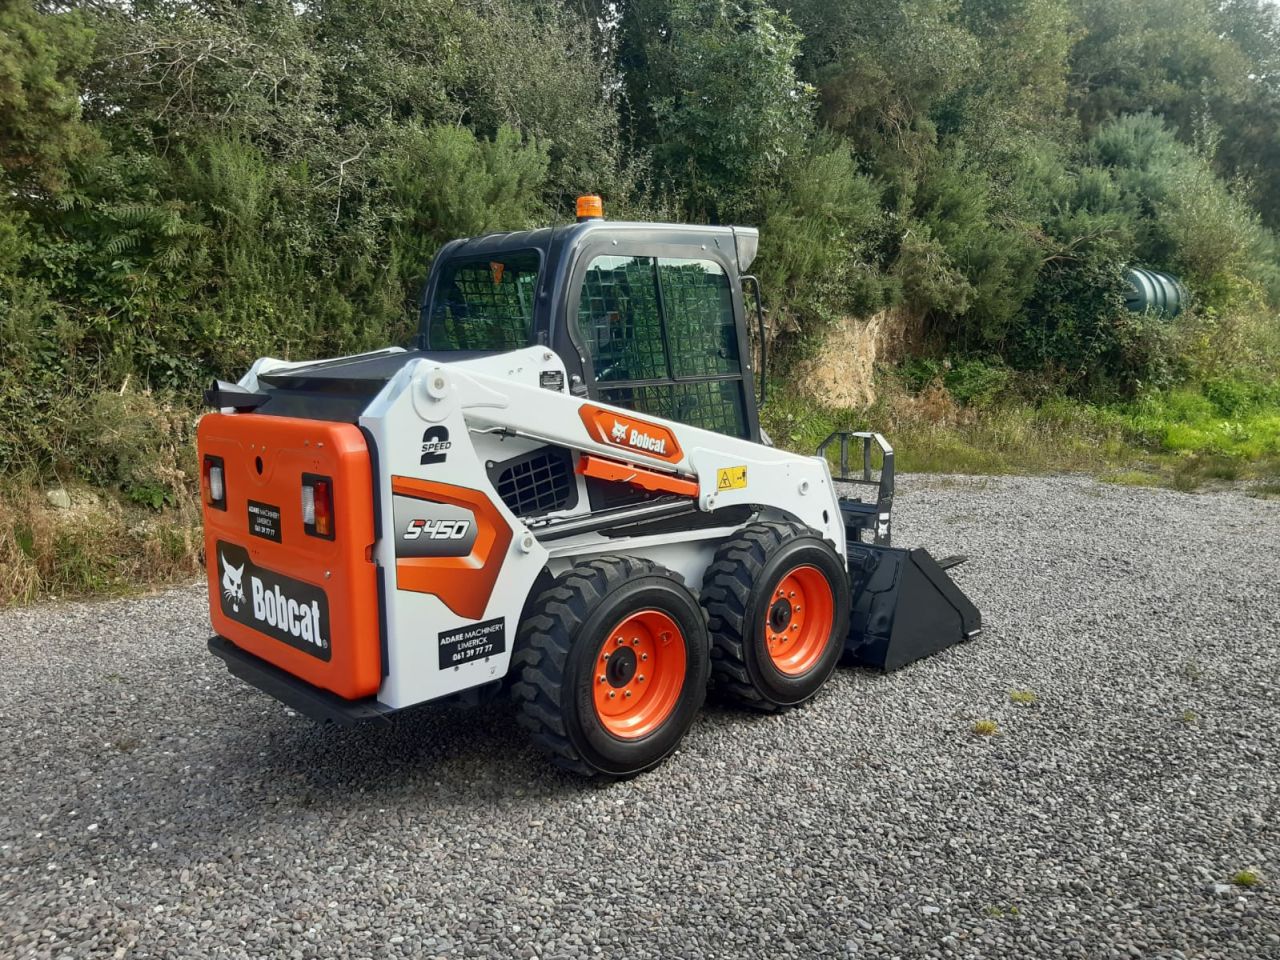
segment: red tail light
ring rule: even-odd
[[[334,519],[332,482],[330,478],[304,474],[302,478],[302,488],[301,493],[302,515],[305,531],[310,535],[330,540],[334,539]]]
[[[331,486],[328,480],[316,481],[315,490],[315,533],[320,536],[332,536],[333,531],[332,520],[332,511]]]

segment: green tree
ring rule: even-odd
[[[621,25],[632,138],[652,151],[656,168],[665,188],[680,193],[691,216],[715,222],[758,214],[760,190],[777,177],[794,149],[812,128],[811,91],[796,75],[800,36],[790,21],[759,0],[641,0],[626,5]]]
[[[932,325],[955,350],[999,350],[1004,346],[1008,326],[1020,312],[1032,289],[1041,255],[1035,229],[1001,213],[996,192],[980,166],[971,162],[959,146],[940,154],[922,178],[914,194],[912,211],[915,228],[905,241],[897,269],[909,302],[918,310],[931,315]]]
[[[1072,101],[1087,132],[1110,118],[1148,110],[1165,118],[1189,139],[1196,117],[1215,99],[1236,99],[1244,93],[1250,70],[1247,56],[1219,27],[1216,0],[1127,0],[1123,4],[1103,0],[1084,0],[1080,7],[1083,33],[1071,52]]]
[[[904,0],[889,4],[871,0],[831,3],[824,0],[793,0],[781,4],[803,32],[801,76],[818,89],[822,121],[848,137],[857,153],[868,158],[873,172],[891,180],[909,179],[926,160],[937,139],[931,112],[939,102],[977,74],[980,50],[976,38],[957,21],[960,0]]]
[[[1222,133],[1215,158],[1218,168],[1230,177],[1243,179],[1249,184],[1251,200],[1266,224],[1273,229],[1280,229],[1280,8],[1266,0],[1227,0],[1219,8],[1218,18],[1226,37],[1243,52],[1249,64],[1243,95],[1233,101],[1219,105],[1213,116]]]
[[[774,337],[816,339],[829,321],[841,316],[869,314],[895,301],[897,290],[879,268],[890,224],[882,205],[882,186],[861,172],[846,140],[829,133],[815,136],[805,145],[792,150],[780,177],[762,196],[761,236],[757,270],[771,307],[771,332]]]
[[[65,185],[67,164],[94,142],[92,134],[80,121],[77,78],[88,62],[94,36],[81,15],[75,12],[41,13],[30,0],[0,0],[0,169],[10,182],[28,190],[50,191]]]

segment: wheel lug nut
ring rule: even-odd
[[[640,643],[640,638],[635,636],[632,640],[632,645],[637,647]]]
[[[602,674],[598,678],[598,682],[602,684],[606,682],[606,675]]]
[[[642,653],[641,656],[641,660],[643,661],[647,661],[649,657],[650,656],[646,653]]]
[[[632,695],[632,691],[628,690],[624,692],[624,697],[629,699]]]
[[[792,624],[790,628],[793,632],[794,631],[798,629],[798,625],[796,624]]]
[[[616,691],[611,690],[608,694],[609,699],[613,699],[616,698]]]
[[[645,678],[645,676],[641,674],[637,676],[637,682],[644,682]]]
[[[622,637],[618,637],[617,639],[616,637],[616,643],[617,645],[621,645],[624,643],[624,639]]]

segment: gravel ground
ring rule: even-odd
[[[0,955],[6,957],[745,957],[1280,957],[1280,505],[1234,493],[1196,495],[1108,486],[1077,478],[991,480],[904,477],[898,502],[898,541],[975,556],[956,576],[984,612],[986,632],[976,641],[890,676],[844,668],[810,707],[773,717],[709,707],[670,762],[628,783],[596,787],[553,772],[524,740],[507,708],[418,711],[393,728],[323,731],[233,679],[203,649],[208,628],[200,589],[111,603],[54,605],[0,614]],[[1262,877],[1251,889],[1231,883],[1247,867]],[[976,736],[977,719],[996,721],[998,735]],[[1011,703],[1011,690],[1034,690],[1034,704]]]

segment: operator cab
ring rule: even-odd
[[[570,383],[545,383],[545,387],[756,442],[760,437],[743,283],[758,246],[755,228],[612,222],[599,218],[599,198],[581,198],[577,224],[456,240],[444,246],[434,259],[422,298],[417,349],[443,360],[502,352],[534,345],[547,345],[562,358]]]

